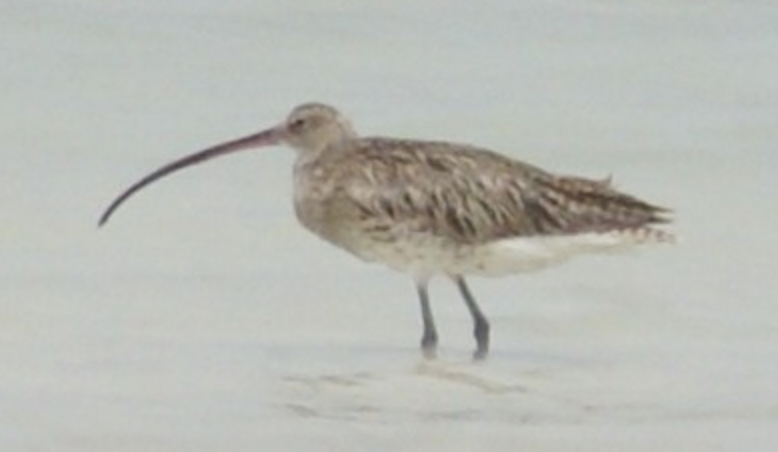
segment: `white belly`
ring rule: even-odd
[[[638,244],[673,241],[673,236],[658,230],[643,230],[516,238],[501,240],[481,245],[453,245],[427,235],[411,235],[390,243],[364,244],[355,254],[367,261],[381,263],[401,272],[408,273],[417,278],[428,278],[437,274],[461,275],[500,276],[511,274],[534,272],[563,262],[574,256],[582,254],[623,252]]]

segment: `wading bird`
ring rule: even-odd
[[[617,251],[638,244],[672,241],[673,235],[655,226],[669,221],[667,210],[615,190],[609,181],[557,175],[488,150],[462,144],[377,137],[360,137],[346,118],[337,109],[317,102],[297,106],[283,122],[270,129],[197,152],[164,166],[135,183],[113,201],[99,220],[101,227],[124,201],[143,187],[175,171],[223,155],[260,147],[285,144],[297,152],[294,168],[294,204],[297,217],[305,227],[323,239],[367,262],[378,262],[411,276],[415,282],[423,318],[422,350],[425,357],[435,357],[438,338],[427,289],[430,278],[440,274],[450,277],[458,288],[473,319],[476,347],[474,359],[486,358],[489,348],[490,326],[465,281],[467,275],[497,276],[539,270],[579,254]]]

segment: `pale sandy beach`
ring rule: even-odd
[[[0,181],[0,451],[523,451],[772,451],[778,449],[778,201],[778,6],[767,2],[576,1],[454,2],[183,1],[9,0],[0,2]],[[293,105],[313,99],[333,103],[350,116],[361,133],[471,142],[558,172],[598,178],[612,175],[618,187],[674,209],[680,242],[623,256],[583,258],[542,274],[471,281],[493,327],[492,353],[487,363],[471,364],[470,319],[454,288],[441,279],[431,287],[441,338],[440,360],[424,363],[417,348],[421,328],[413,284],[407,277],[361,262],[314,237],[296,224],[291,204],[291,152],[281,147],[224,159],[170,178],[132,199],[103,230],[96,227],[98,216],[114,195],[143,174],[179,156],[278,123]]]

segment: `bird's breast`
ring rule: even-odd
[[[294,176],[294,202],[295,212],[299,221],[307,228],[318,233],[322,228],[327,217],[326,210],[327,200],[332,197],[332,189],[326,182],[321,169],[313,168],[309,168],[296,164]]]
[[[325,240],[349,251],[354,252],[356,236],[359,229],[357,214],[346,198],[343,188],[343,182],[336,168],[329,167],[318,162],[308,162],[302,161],[295,165],[294,182],[294,205],[296,215],[301,224],[309,230]]]

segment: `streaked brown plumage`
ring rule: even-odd
[[[607,252],[637,243],[670,241],[673,236],[653,226],[668,222],[668,211],[613,189],[609,180],[601,181],[558,175],[478,147],[453,143],[382,138],[359,138],[349,122],[334,108],[321,104],[306,104],[295,108],[283,124],[260,133],[210,148],[160,168],[122,193],[103,214],[99,224],[104,224],[120,204],[139,189],[171,172],[221,155],[263,145],[285,143],[299,152],[294,166],[296,215],[304,226],[326,240],[367,261],[376,261],[410,274],[415,279],[421,302],[424,324],[422,346],[426,357],[435,355],[437,337],[427,295],[427,281],[436,274],[446,274],[456,282],[473,317],[477,343],[476,358],[484,358],[488,352],[489,326],[465,283],[465,274],[495,275],[540,269],[582,252]]]

